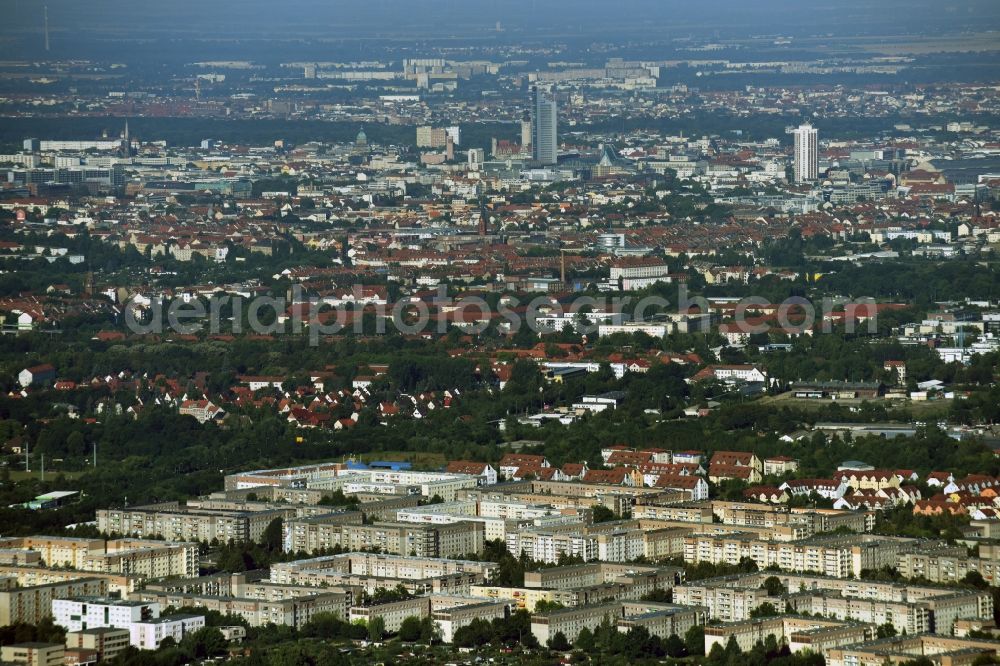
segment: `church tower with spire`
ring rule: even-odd
[[[126,119],[125,121],[119,152],[122,157],[132,157],[132,148],[128,120]]]

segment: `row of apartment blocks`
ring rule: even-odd
[[[415,617],[422,619],[430,617],[440,632],[441,638],[446,642],[451,642],[456,630],[469,624],[476,619],[487,621],[509,617],[512,606],[503,602],[472,599],[463,595],[445,595],[434,594],[374,605],[359,605],[351,608],[348,619],[352,622],[368,622],[377,617],[381,618],[387,631],[397,632],[407,617]]]
[[[705,627],[705,648],[707,653],[717,646],[724,648],[732,638],[744,652],[773,635],[779,644],[787,645],[791,652],[809,652],[823,656],[827,666],[884,666],[888,664],[915,663],[923,658],[929,663],[953,666],[992,662],[1000,651],[1000,641],[975,638],[945,636],[933,634],[902,635],[876,640],[876,625],[868,623],[849,622],[813,617],[785,615]]]
[[[888,664],[916,663],[924,658],[930,663],[946,666],[962,666],[980,663],[992,663],[1000,651],[1000,641],[976,638],[946,636],[937,634],[905,634],[876,640],[877,626],[872,623],[848,621],[819,617],[788,614],[722,624],[705,626],[705,654],[726,647],[732,639],[743,653],[771,637],[794,653],[807,652],[822,656],[827,666],[884,666]]]
[[[100,533],[112,535],[116,534],[142,537],[159,538],[175,541],[238,543],[259,542],[267,526],[274,520],[295,517],[295,508],[262,510],[205,508],[180,505],[177,501],[159,504],[117,509],[102,509],[97,511],[97,526]]]
[[[590,521],[590,510],[566,509],[558,511],[548,506],[509,502],[480,502],[465,500],[454,502],[410,507],[395,511],[393,519],[377,522],[373,525],[363,524],[361,512],[334,512],[287,520],[284,525],[284,551],[309,554],[338,548],[356,550],[376,547],[386,552],[434,557],[479,553],[483,547],[482,540],[505,540],[507,533],[526,526],[572,522]]]
[[[83,571],[143,576],[147,578],[161,578],[169,576],[192,576],[198,573],[198,546],[192,543],[169,542],[134,539],[84,539],[68,537],[29,536],[0,539],[0,564],[18,566],[65,567]]]
[[[455,631],[477,619],[488,621],[508,616],[516,606],[510,599],[493,600],[469,595],[472,585],[485,583],[499,569],[496,563],[437,558],[408,557],[369,553],[347,553],[273,565],[268,580],[257,579],[255,574],[223,575],[187,580],[171,580],[151,585],[134,596],[144,601],[181,606],[194,606],[242,616],[256,627],[270,622],[300,627],[318,612],[329,613],[351,622],[365,621],[380,617],[388,631],[397,631],[406,617],[431,618],[445,641],[451,641]],[[420,596],[376,605],[363,605],[361,592],[395,587],[398,581]],[[456,582],[446,590],[433,590],[433,582],[444,580]]]
[[[322,506],[298,512],[307,514],[284,522],[285,552],[315,553],[340,548],[352,550],[378,548],[389,553],[428,556],[455,556],[479,551],[481,530],[485,540],[504,540],[511,554],[553,564],[566,555],[585,559],[621,562],[643,557],[649,561],[685,555],[685,537],[693,534],[712,535],[720,538],[794,541],[819,533],[845,529],[862,532],[871,528],[873,513],[815,509],[794,509],[741,502],[677,502],[674,495],[655,492],[641,495],[633,507],[628,496],[616,493],[614,499],[622,500],[623,512],[632,509],[637,519],[592,524],[591,507],[607,500],[607,496],[588,497],[592,484],[553,482],[520,482],[503,486],[506,493],[481,488],[462,491],[464,499],[421,506],[409,506],[394,512],[394,520],[362,525],[363,512],[347,511],[320,513]],[[570,496],[546,493],[572,492]]]
[[[372,553],[355,552],[273,564],[270,570],[270,579],[277,583],[324,587],[341,585],[345,576],[363,577],[385,582],[378,587],[395,587],[398,582],[416,581],[422,584],[438,579],[456,576],[469,577],[479,583],[489,580],[498,572],[500,566],[496,563],[457,559],[402,556]]]
[[[163,538],[176,541],[205,542],[258,542],[269,525],[277,519],[286,520],[334,514],[333,508],[319,504],[323,496],[328,496],[333,491],[311,491],[318,494],[308,497],[308,502],[298,502],[291,498],[277,498],[270,495],[262,501],[253,490],[217,492],[206,498],[189,500],[183,505],[178,502],[170,502],[119,509],[104,509],[97,512],[97,527],[103,533],[111,535],[122,534],[135,537]],[[422,498],[419,494],[397,496],[362,493],[357,495],[360,502],[357,513],[341,516],[344,521],[381,520],[394,518],[397,509],[417,506]]]
[[[671,635],[683,636],[692,626],[705,624],[705,609],[701,608],[646,601],[624,601],[609,603],[600,603],[561,609],[533,615],[531,619],[531,632],[542,645],[559,633],[573,641],[585,629],[593,631],[604,623],[609,623],[623,633],[635,627],[644,627],[650,634],[665,638]]]
[[[753,532],[721,534],[716,529],[714,533],[697,533],[693,531],[684,536],[683,557],[687,563],[705,562],[735,565],[748,558],[754,561],[759,568],[776,567],[784,571],[816,573],[839,578],[860,576],[862,571],[894,568],[903,578],[937,584],[959,584],[971,573],[978,573],[987,583],[995,584],[1000,574],[1000,545],[984,541],[976,543],[977,551],[973,556],[965,545],[950,545],[907,538],[883,537],[862,534],[818,537],[779,542]]]
[[[0,577],[0,626],[7,626],[18,623],[35,624],[50,616],[53,601],[60,598],[80,596],[105,596],[108,592],[108,582],[99,578],[92,578],[80,573],[73,573],[74,579],[29,586],[19,586],[17,578],[10,576]]]
[[[592,498],[557,494],[591,488],[589,484],[550,482],[523,482],[504,487],[505,493],[480,489],[464,491],[460,500],[421,506],[411,505],[393,512],[384,510],[381,517],[391,513],[396,522],[437,526],[466,521],[483,524],[486,539],[519,542],[522,532],[527,545],[533,532],[570,532],[596,533],[643,528],[646,544],[642,552],[626,550],[620,557],[594,539],[574,553],[587,559],[644,556],[648,558],[678,556],[683,552],[679,549],[662,549],[657,535],[648,531],[660,528],[687,528],[694,532],[728,533],[747,532],[768,540],[793,541],[821,533],[838,531],[867,532],[873,527],[874,512],[800,508],[722,501],[677,502],[677,496],[669,493],[651,493],[632,498],[622,493],[614,494],[611,503],[641,522],[622,522],[593,526],[591,508],[612,499],[605,495]],[[318,508],[311,515],[286,521],[285,547],[288,552],[313,552],[339,544],[340,524],[360,523],[364,511],[317,514]],[[531,550],[534,558],[547,561],[544,548],[518,545],[511,552]],[[546,493],[521,492],[536,484],[544,484]],[[559,548],[556,557],[566,549]]]
[[[640,497],[632,511],[633,517],[640,518],[703,524],[715,524],[755,531],[771,540],[790,541],[804,538],[821,533],[846,530],[859,533],[870,532],[874,526],[875,511],[853,511],[830,509],[793,508],[746,502],[736,502],[716,500],[700,502],[662,502],[653,497]]]
[[[595,480],[580,480],[579,471],[547,479],[544,471],[553,469],[543,457],[524,454],[507,454],[497,468],[485,463],[453,461],[444,472],[424,472],[389,469],[357,469],[344,463],[332,463],[271,470],[260,470],[226,476],[225,491],[230,496],[236,492],[251,492],[259,496],[274,489],[282,489],[285,496],[315,492],[340,490],[346,494],[379,494],[383,496],[418,495],[429,498],[437,495],[447,502],[473,497],[475,493],[549,493],[565,498],[591,499],[584,506],[600,503],[615,511],[629,508],[638,496],[671,495],[678,499],[706,499],[707,485],[702,477],[695,474],[670,473],[664,476],[677,482],[659,487],[649,487],[642,482],[643,475],[636,470],[640,480],[633,484],[606,479],[607,473],[594,470]],[[498,473],[516,481],[497,485]],[[305,501],[319,501],[311,497]]]
[[[378,522],[370,524],[343,522],[341,514],[326,515],[287,521],[284,525],[285,535],[284,551],[310,553],[338,548],[350,551],[365,550],[421,557],[453,557],[471,554],[482,554],[485,543],[484,525],[480,522],[465,520],[449,523],[429,525],[407,522]]]
[[[475,585],[470,588],[470,596],[494,600],[505,600],[516,608],[534,612],[538,602],[559,603],[566,607],[577,607],[613,601],[637,601],[648,594],[658,591],[669,591],[684,580],[684,570],[677,567],[658,567],[628,564],[618,564],[601,562],[550,568],[525,573],[525,587],[506,587],[490,585]]]
[[[531,527],[508,533],[506,540],[507,550],[516,557],[525,556],[538,562],[555,563],[566,557],[577,557],[585,561],[628,562],[642,558],[653,561],[681,555],[684,537],[692,531],[690,526],[667,525],[656,521],[640,521],[629,520],[585,525],[578,522],[542,527]]]
[[[325,463],[289,468],[252,471],[225,476],[225,490],[243,490],[270,487],[283,487],[332,491],[341,490],[344,494],[375,493],[387,495],[421,495],[428,498],[436,495],[447,501],[454,501],[459,491],[479,485],[479,480],[475,475],[460,473],[415,471],[406,469],[362,469],[343,463]]]
[[[849,622],[818,617],[807,617],[789,614],[775,617],[762,618],[705,627],[705,649],[707,655],[717,645],[724,649],[731,639],[735,640],[741,651],[748,652],[758,643],[766,641],[769,636],[774,636],[778,643],[787,645],[791,652],[807,651],[824,655],[827,650],[849,644],[856,644],[872,640],[876,635],[877,627],[872,624]]]
[[[995,587],[1000,579],[1000,545],[984,542],[976,543],[978,551],[976,555],[970,555],[968,550],[964,545],[951,546],[943,544],[930,545],[922,543],[902,551],[895,566],[904,578],[923,580],[939,584],[954,584],[962,582],[968,574],[976,572],[986,581]]]
[[[800,516],[801,522],[794,525],[752,527],[719,523],[641,518],[593,524],[574,522],[526,527],[507,533],[506,544],[509,551],[517,557],[524,555],[541,562],[554,563],[562,557],[573,556],[589,561],[626,562],[641,558],[651,561],[682,557],[689,563],[704,562],[738,564],[745,558],[755,559],[760,566],[781,566],[795,570],[815,571],[832,575],[854,575],[873,561],[877,545],[863,546],[870,538],[862,535],[856,537],[844,536],[838,540],[808,536],[829,530],[815,529],[829,518],[846,526],[863,527],[866,523],[865,515],[825,516],[808,511]],[[842,545],[849,542],[851,547],[845,549]],[[863,551],[867,556],[860,560]]]
[[[992,596],[987,592],[778,572],[766,572],[686,583],[682,568],[599,562],[526,571],[523,588],[506,588],[489,585],[498,568],[496,563],[367,553],[350,553],[276,564],[266,580],[265,571],[165,580],[133,594],[112,613],[104,614],[102,602],[80,606],[80,595],[101,597],[108,586],[104,581],[86,581],[47,591],[57,619],[68,613],[71,629],[90,629],[93,623],[147,622],[149,638],[132,638],[151,646],[174,618],[158,620],[152,609],[168,605],[198,607],[241,616],[254,626],[270,623],[301,626],[317,613],[331,613],[350,622],[382,617],[391,632],[408,616],[430,617],[446,640],[475,619],[492,620],[521,608],[533,611],[539,601],[560,602],[566,608],[533,615],[532,632],[543,642],[559,632],[572,639],[584,628],[592,629],[607,621],[624,631],[641,625],[657,636],[683,635],[691,625],[717,619],[729,623],[706,627],[706,649],[734,637],[745,650],[772,633],[795,650],[808,649],[826,654],[835,649],[866,649],[876,626],[890,622],[901,632],[951,634],[960,622],[986,621],[993,616]],[[363,592],[393,587],[404,581],[418,597],[375,606],[359,604]],[[752,612],[767,603],[794,613],[771,619],[752,618]],[[673,604],[642,602],[642,597],[658,590],[672,590]],[[765,582],[772,576],[778,580],[780,590]],[[452,583],[435,589],[435,580]],[[30,590],[33,598],[46,591]]]
[[[35,624],[54,613],[57,621],[72,629],[92,629],[114,621],[119,625],[127,621],[155,621],[160,607],[194,607],[242,617],[252,626],[272,624],[300,627],[318,613],[331,613],[346,620],[365,594],[402,585],[415,595],[441,595],[466,598],[465,605],[485,604],[488,600],[469,596],[472,586],[486,584],[499,568],[496,563],[453,559],[398,556],[365,552],[356,552],[276,564],[270,572],[264,571],[182,578],[168,578],[122,594],[122,599],[109,599],[109,581],[82,572],[65,570],[66,576],[75,578],[53,583],[18,588],[15,576],[0,578],[0,624],[8,625],[20,622]],[[82,600],[104,600],[99,602],[77,603]]]
[[[407,574],[411,580],[435,576],[477,576],[482,583],[447,594],[438,593],[372,606],[357,605],[349,608],[349,621],[367,621],[381,616],[388,631],[397,631],[406,617],[430,617],[441,632],[443,640],[450,641],[457,629],[477,618],[487,620],[508,616],[514,610],[528,607],[524,602],[525,596],[535,592],[548,595],[547,600],[564,603],[572,608],[535,616],[531,630],[543,642],[557,631],[575,637],[583,626],[593,629],[607,617],[625,632],[632,626],[644,626],[657,635],[683,634],[692,625],[705,623],[706,610],[640,601],[641,596],[657,590],[669,590],[683,580],[683,569],[676,567],[658,567],[598,563],[550,568],[526,573],[525,588],[498,588],[485,584],[497,568],[497,564],[455,560],[436,560],[353,553],[275,565],[271,573],[272,581],[304,583],[326,590],[347,574]],[[620,599],[610,605],[609,599]]]
[[[779,542],[763,539],[755,534],[736,534],[727,535],[695,534],[684,537],[684,562],[693,564],[702,563],[737,565],[746,560],[752,560],[759,569],[774,568],[784,571],[816,573],[836,578],[860,577],[864,570],[876,570],[895,566],[902,549],[916,540],[911,539],[863,535],[823,536],[789,542]]]
[[[674,603],[703,606],[708,609],[708,619],[729,622],[739,622],[753,619],[753,612],[765,604],[784,609],[790,607],[794,613],[822,616],[833,619],[882,625],[890,622],[899,632],[952,634],[958,620],[991,619],[993,611],[992,596],[988,591],[937,587],[775,572],[758,573],[709,579],[680,585],[673,589]],[[764,584],[771,576],[781,583],[780,591],[774,595]]]
[[[194,607],[240,617],[252,626],[264,626],[271,624],[300,628],[317,614],[326,612],[345,620],[356,597],[355,590],[348,588],[335,588],[323,589],[307,586],[278,584],[267,581],[249,581],[245,579],[225,590],[224,594],[211,594],[176,591],[176,585],[152,585],[132,595],[138,601],[157,604],[163,607]]]

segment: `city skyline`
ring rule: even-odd
[[[651,0],[460,0],[95,2],[0,0],[0,424],[0,660],[5,664],[143,666],[448,664],[770,666],[958,666],[1000,664],[1000,40],[1000,5],[993,0],[836,0],[830,3]]]

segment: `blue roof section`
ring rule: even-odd
[[[367,466],[371,469],[388,469],[394,471],[410,470],[412,467],[412,463],[403,461],[373,461]]]
[[[403,471],[412,469],[412,463],[403,461],[373,461],[367,464],[358,461],[350,460],[345,463],[347,469],[352,470],[382,469],[396,471]]]

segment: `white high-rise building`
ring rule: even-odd
[[[51,606],[54,622],[72,632],[103,628],[125,629],[129,631],[131,645],[146,650],[156,650],[164,638],[171,637],[178,643],[187,634],[205,627],[205,617],[198,615],[176,615],[160,618],[160,603],[93,597],[52,599]]]
[[[796,183],[803,183],[815,181],[818,177],[818,131],[808,122],[791,131],[794,137],[794,179]]]
[[[557,163],[557,152],[558,148],[557,135],[557,102],[551,93],[540,91],[536,86],[533,90],[532,145],[532,157],[534,161],[544,165],[553,165]]]
[[[155,619],[160,617],[160,605],[155,602],[145,602],[93,597],[79,597],[73,598],[53,599],[51,603],[52,614],[56,623],[70,631],[78,631],[105,627],[128,628],[131,623]]]
[[[467,153],[467,162],[469,170],[479,170],[484,162],[485,160],[485,151],[480,148],[470,148]]]

